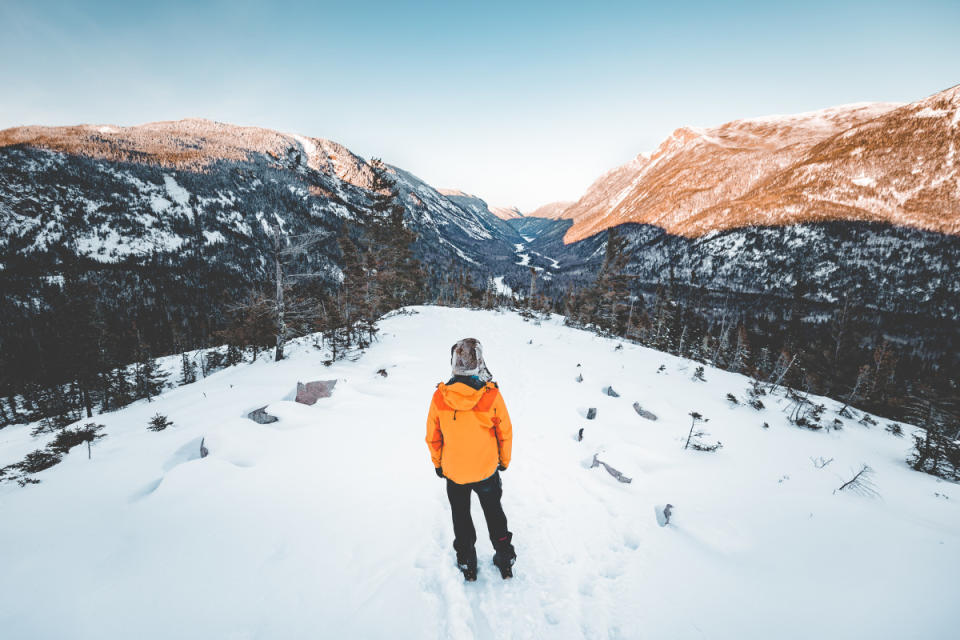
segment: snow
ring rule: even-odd
[[[509,297],[516,297],[511,287],[504,282],[504,276],[498,276],[493,278],[494,288],[495,292],[499,295]]]
[[[521,266],[528,266],[530,263],[530,254],[523,252],[525,247],[525,243],[515,243],[515,252],[517,256],[520,260],[514,264]]]
[[[293,136],[301,145],[307,157],[308,161],[316,156],[317,152],[317,148],[315,143],[307,137],[293,133]]]
[[[172,200],[183,207],[187,207],[189,203],[190,193],[178,184],[172,176],[164,174],[164,182],[166,190]]]
[[[0,485],[0,625],[6,638],[125,638],[136,628],[138,638],[811,638],[950,638],[956,633],[956,567],[960,565],[960,490],[905,466],[911,426],[903,439],[845,418],[842,431],[812,432],[787,424],[782,396],[765,396],[766,410],[728,405],[726,392],[743,399],[747,378],[706,367],[706,382],[692,382],[692,362],[567,328],[556,316],[537,325],[512,314],[419,306],[417,315],[397,315],[381,322],[380,340],[359,359],[323,366],[324,354],[306,340],[289,348],[289,360],[241,365],[95,419],[109,435],[91,448],[77,447],[36,486]],[[513,462],[503,475],[504,505],[518,554],[514,580],[502,582],[492,566],[479,505],[473,504],[481,563],[478,583],[465,584],[454,565],[449,511],[443,483],[434,476],[424,439],[427,406],[435,383],[448,377],[449,345],[463,336],[477,336],[509,408],[514,426]],[[0,465],[45,444],[21,424],[0,430]],[[725,446],[714,454],[682,449],[693,409],[711,419],[703,426]],[[334,396],[308,408],[288,400],[298,380],[338,379]],[[880,498],[833,492],[863,462],[875,469]],[[280,422],[260,426],[242,416],[263,404]],[[160,434],[146,431],[147,420],[160,411],[176,424]],[[634,480],[621,484],[601,468],[589,468],[594,455]],[[658,527],[653,507],[674,504],[670,525]],[[656,423],[637,416],[633,402],[660,416]],[[595,421],[580,417],[589,406],[599,409]],[[207,439],[210,456],[199,458],[200,439]],[[809,458],[834,459],[821,470]],[[825,399],[830,422],[838,403]],[[622,397],[602,394],[611,384]]]

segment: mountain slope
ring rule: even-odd
[[[907,469],[908,440],[845,418],[842,430],[813,432],[786,423],[783,396],[765,396],[766,410],[730,406],[726,392],[742,398],[747,378],[706,367],[706,382],[693,382],[690,362],[563,327],[556,318],[535,326],[514,314],[424,307],[383,321],[381,340],[357,361],[321,366],[323,355],[306,340],[284,361],[237,366],[96,419],[109,435],[91,448],[76,447],[61,464],[36,475],[42,482],[24,489],[0,483],[1,623],[9,637],[120,638],[135,627],[142,638],[285,637],[442,638],[558,637],[807,638],[811,634],[810,611],[816,611],[816,635],[827,638],[948,638],[954,632],[954,569],[960,561],[960,516],[956,486]],[[489,564],[490,544],[479,534],[480,580],[465,585],[454,565],[449,514],[442,482],[433,475],[422,424],[434,384],[448,375],[447,346],[467,334],[479,338],[514,422],[514,461],[503,475],[504,505],[519,556],[514,580],[503,583]],[[0,465],[43,443],[24,425],[0,430]],[[288,401],[297,380],[338,379],[333,396],[310,407]],[[724,442],[715,454],[683,449],[692,410],[710,418],[708,439]],[[864,462],[874,469],[879,498],[834,491]],[[261,426],[241,416],[263,404],[280,422]],[[633,480],[625,485],[591,464],[595,454]],[[175,423],[160,434],[146,431],[147,420],[159,411]],[[653,506],[669,502],[675,507],[671,524],[658,528]],[[630,408],[636,400],[660,419],[648,422]],[[814,398],[827,404],[824,422],[832,422],[837,402]],[[583,418],[587,407],[599,409],[595,421]],[[819,470],[810,459],[833,460]],[[622,397],[602,393],[611,383]],[[199,458],[201,440],[210,455]]]
[[[85,125],[74,127],[23,127],[0,131],[0,216],[5,228],[0,240],[5,259],[26,258],[41,250],[61,250],[68,243],[79,256],[107,262],[183,246],[198,223],[211,245],[227,239],[256,252],[271,224],[279,220],[283,229],[300,233],[310,229],[334,231],[369,205],[371,171],[367,162],[333,141],[200,120],[184,120],[127,127]],[[392,166],[408,224],[422,234],[417,253],[428,261],[462,261],[477,268],[488,264],[511,263],[515,233],[488,211],[464,210],[407,171]],[[334,258],[328,249],[324,257],[329,263]]]
[[[708,129],[680,128],[651,154],[645,154],[599,178],[580,200],[563,213],[575,220],[564,241],[575,242],[610,227],[629,222],[655,225],[672,234],[695,238],[710,233],[751,226],[765,226],[832,221],[870,221],[948,234],[960,234],[960,191],[955,155],[960,139],[960,85],[908,105],[859,103],[803,114],[739,120]]]
[[[567,217],[564,212],[571,207],[575,203],[571,201],[558,201],[543,205],[526,215],[530,217],[552,219],[558,219]]]

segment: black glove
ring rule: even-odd
[[[508,469],[501,463],[499,464],[498,465],[498,470],[501,471],[505,471]]]
[[[443,475],[442,467],[436,467],[435,469],[436,475],[440,478],[444,478],[444,473]]]

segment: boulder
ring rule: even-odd
[[[259,424],[269,424],[280,420],[276,417],[265,412],[267,405],[266,405],[251,412],[247,415],[248,418]]]
[[[603,392],[607,395],[611,397],[620,397],[620,394],[615,391],[612,386],[608,386],[603,389]]]
[[[304,383],[298,382],[297,387],[296,402],[313,406],[319,399],[331,397],[335,385],[337,380],[328,380],[326,381],[315,381]]]
[[[592,420],[596,418],[597,414],[597,409],[592,407],[588,408],[586,417],[588,420]]]

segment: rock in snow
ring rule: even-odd
[[[279,421],[277,417],[266,413],[267,404],[264,406],[249,413],[247,417],[255,422],[259,424],[268,424]]]
[[[308,405],[314,405],[318,399],[331,397],[336,380],[328,380],[326,381],[317,381],[302,383],[298,382],[296,398],[296,402]]]
[[[670,521],[672,514],[673,504],[667,504],[665,505],[659,505],[655,506],[655,514],[657,522],[661,527],[665,527]]]
[[[619,471],[606,463],[599,460],[598,458],[598,454],[595,454],[593,460],[591,467],[592,468],[599,466],[604,467],[608,473],[622,483],[631,483],[632,479],[625,476]]]
[[[633,408],[637,414],[644,418],[653,421],[655,421],[659,418],[653,413],[644,409],[638,402],[633,403]]]

